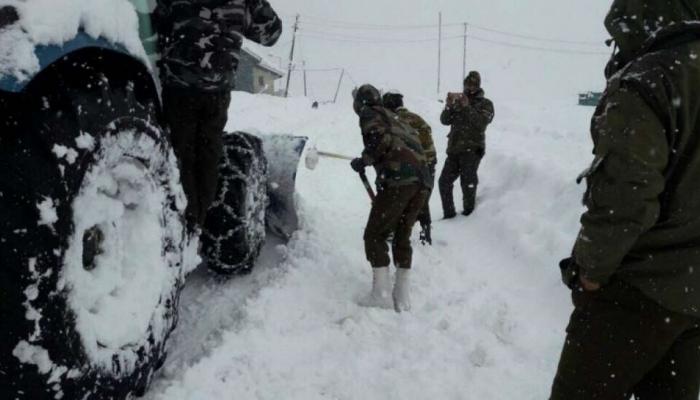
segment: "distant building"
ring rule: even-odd
[[[281,78],[286,74],[273,66],[269,62],[249,48],[244,46],[241,51],[235,90],[256,94],[260,93],[274,95],[275,93],[275,81]]]
[[[582,106],[597,106],[602,98],[603,93],[599,92],[594,92],[589,92],[579,94],[579,99],[578,104]]]

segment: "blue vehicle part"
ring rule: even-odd
[[[28,79],[19,81],[16,76],[7,75],[0,78],[0,90],[4,91],[17,93],[22,91],[36,75],[58,60],[76,51],[87,48],[99,48],[114,51],[135,58],[134,56],[130,54],[124,46],[113,43],[103,38],[95,38],[80,30],[77,35],[71,40],[60,45],[41,45],[36,47],[35,52],[39,60],[40,65],[40,69]]]

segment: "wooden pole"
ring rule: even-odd
[[[345,72],[343,68],[341,73],[336,92],[334,98],[333,103],[336,103],[338,97],[342,82]]]
[[[288,97],[289,93],[289,89],[291,76],[292,72],[293,60],[295,47],[296,35],[298,28],[299,21],[300,17],[297,13],[294,27],[293,38],[292,43],[289,60],[288,69],[288,73],[286,82],[285,93],[285,97]]]
[[[438,68],[437,87],[437,91],[438,97],[439,97],[441,89],[441,54],[442,32],[442,14],[443,13],[439,12],[439,29],[438,52]]]
[[[464,22],[464,40],[463,61],[463,73],[461,79],[464,79],[466,76],[466,70],[467,50],[467,38],[468,24]]]
[[[307,72],[305,66],[305,61],[303,61],[302,65],[303,69],[303,73],[304,91],[304,97],[307,97]]]

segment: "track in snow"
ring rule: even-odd
[[[576,233],[581,188],[572,184],[576,171],[587,162],[584,111],[570,106],[553,106],[554,110],[545,109],[515,115],[505,107],[489,135],[489,148],[482,167],[479,205],[473,217],[435,222],[435,247],[414,246],[413,311],[407,314],[359,307],[356,301],[369,289],[371,277],[362,249],[362,230],[370,207],[361,185],[346,163],[324,160],[316,172],[300,170],[298,184],[303,228],[280,254],[267,247],[258,270],[249,277],[221,283],[199,270],[192,278],[181,302],[183,319],[170,346],[172,350],[164,371],[150,392],[147,400],[206,400],[214,398],[256,399],[420,399],[437,397],[449,399],[546,399],[562,341],[570,303],[558,277],[557,260],[566,254]],[[255,120],[249,113],[259,108],[256,124],[284,132],[284,126],[305,126],[293,133],[311,135],[324,150],[359,153],[359,133],[346,105],[313,115],[303,100],[284,102],[278,99],[242,95],[233,104],[242,108],[234,113]],[[438,151],[444,154],[444,131],[435,120],[441,106],[424,100],[416,107],[434,126]],[[569,113],[552,129],[539,129],[539,118],[554,112]],[[437,220],[441,215],[437,193],[430,204]],[[248,128],[243,121],[236,128]]]

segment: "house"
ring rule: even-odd
[[[579,99],[578,104],[582,106],[597,106],[600,101],[602,97],[603,93],[590,91],[589,92],[581,93],[579,95]]]
[[[241,50],[235,90],[256,94],[261,93],[275,95],[275,81],[286,75],[279,69],[274,67],[270,62],[256,52],[246,44]]]

